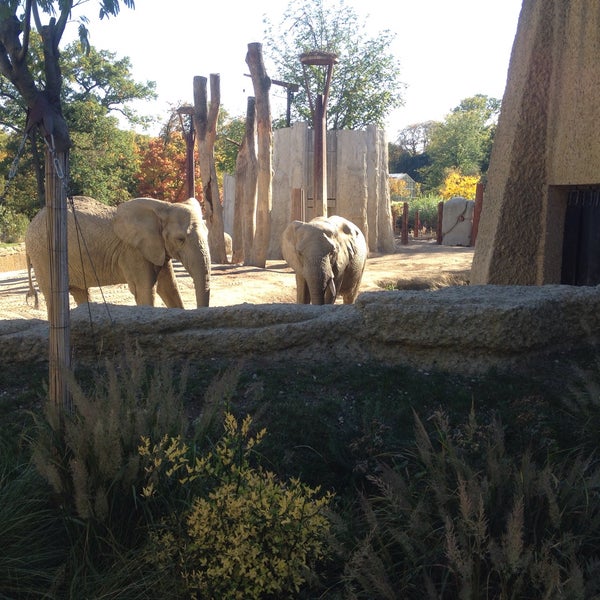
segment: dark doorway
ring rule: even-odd
[[[563,241],[563,251],[561,280],[562,284],[582,286],[591,286],[600,284],[600,187],[587,187],[571,190],[568,195]]]

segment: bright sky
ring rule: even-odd
[[[135,11],[123,7],[116,18],[90,21],[91,43],[97,48],[115,51],[118,58],[127,56],[131,59],[133,76],[136,81],[154,80],[157,84],[158,102],[135,107],[144,114],[158,115],[164,123],[171,108],[182,103],[193,103],[193,77],[220,73],[221,105],[233,116],[245,115],[247,98],[253,91],[245,59],[248,42],[263,42],[263,17],[266,13],[274,24],[279,24],[288,0],[218,0],[214,2],[201,0],[136,0]],[[401,78],[407,87],[404,92],[405,105],[390,115],[386,127],[388,139],[393,141],[401,129],[411,124],[429,120],[441,120],[463,99],[479,93],[498,98],[503,97],[509,60],[521,6],[520,0],[370,0],[346,0],[366,22],[369,37],[387,28],[398,34],[391,51],[400,60]],[[285,111],[285,90],[271,86],[272,113]],[[271,69],[265,45],[263,51],[267,73],[275,80],[279,75]],[[96,10],[96,2],[83,5],[89,18]],[[76,33],[74,26],[64,39]]]

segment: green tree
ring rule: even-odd
[[[431,137],[431,133],[436,124],[433,120],[424,122],[412,124],[401,130],[398,134],[396,142],[388,144],[389,152],[389,173],[407,173],[416,181],[420,183],[423,181],[422,170],[430,164],[430,158],[428,153],[428,149]]]
[[[70,192],[74,195],[87,195],[107,204],[117,204],[137,195],[137,174],[139,170],[140,160],[136,139],[138,136],[132,131],[121,130],[115,117],[106,115],[105,109],[92,100],[73,102],[66,111],[68,122],[74,124],[71,129],[74,148],[71,154],[70,177]]]
[[[156,85],[155,81],[137,82],[132,79],[131,72],[132,66],[129,57],[117,58],[116,53],[105,50],[98,50],[91,46],[85,54],[80,53],[80,43],[72,43],[67,46],[61,56],[61,67],[64,79],[63,101],[66,108],[72,103],[94,101],[108,113],[121,114],[129,124],[145,126],[151,124],[151,117],[142,117],[128,105],[135,100],[151,100],[156,98]]]
[[[279,79],[300,85],[300,89],[294,96],[292,107],[293,118],[308,121],[312,119],[307,87],[311,94],[320,93],[324,88],[324,69],[309,67],[306,71],[306,78],[298,56],[302,53],[316,50],[336,54],[339,59],[333,70],[327,113],[329,129],[359,129],[371,124],[383,127],[387,115],[394,109],[402,105],[402,92],[405,86],[399,81],[400,71],[398,62],[390,51],[390,46],[396,35],[386,29],[370,39],[366,34],[365,22],[358,17],[357,13],[342,0],[326,5],[324,0],[295,0],[289,3],[281,23],[277,27],[265,18],[265,37],[268,47],[268,55],[275,63]]]
[[[67,46],[60,56],[60,66],[64,80],[61,94],[65,117],[73,142],[70,167],[70,191],[74,194],[90,195],[103,202],[110,203],[121,201],[135,194],[135,170],[138,164],[134,133],[120,131],[118,121],[112,114],[120,115],[131,124],[147,124],[127,105],[134,100],[155,98],[155,82],[140,83],[133,81],[130,71],[131,65],[128,58],[116,59],[114,53],[89,47],[87,54],[81,55],[79,42]],[[6,201],[14,211],[32,216],[44,202],[43,141],[31,135],[26,153],[21,160],[16,178],[12,184]],[[6,143],[7,155],[0,165],[6,173],[16,152],[25,127],[26,106],[10,81],[0,77],[0,124],[7,130],[13,132]],[[31,54],[31,72],[39,82],[43,81],[43,53],[39,40],[30,42]]]
[[[245,117],[230,118],[226,111],[221,111],[219,115],[219,128],[215,145],[215,160],[218,173],[221,175],[225,173],[231,174],[235,174],[236,163],[237,155],[245,133]]]
[[[0,4],[0,75],[12,85],[13,99],[19,99],[28,112],[28,131],[33,132],[38,128],[46,141],[59,156],[68,152],[72,145],[68,124],[65,119],[63,109],[64,98],[63,91],[64,80],[61,63],[59,46],[67,24],[73,19],[73,10],[86,2],[82,0],[3,0]],[[120,0],[98,0],[101,18],[117,15],[121,5]],[[82,48],[90,49],[85,15],[79,18],[79,33]],[[123,5],[133,8],[134,0],[122,0]]]
[[[435,124],[431,130],[429,143],[427,149],[431,164],[423,169],[426,188],[430,190],[438,189],[443,183],[449,171],[453,170],[467,176],[481,176],[487,169],[496,123],[500,108],[500,100],[479,94],[464,100],[448,114],[444,122]]]
[[[428,148],[431,137],[431,133],[436,124],[433,120],[424,122],[412,124],[401,130],[398,135],[397,142],[402,151],[413,156],[420,154],[426,153]]]

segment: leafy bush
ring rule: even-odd
[[[528,452],[518,458],[505,452],[502,425],[496,420],[481,426],[472,412],[467,423],[459,427],[452,427],[444,413],[433,414],[434,431],[428,432],[420,419],[415,417],[415,448],[398,455],[394,466],[381,463],[379,475],[369,478],[377,490],[362,500],[364,519],[369,528],[346,565],[345,580],[349,598],[513,598],[518,599],[595,597],[600,591],[600,470],[596,461],[578,456],[570,456],[554,464],[549,460],[542,466],[536,465]]]
[[[0,205],[0,242],[7,243],[19,243],[24,241],[24,236],[29,223],[27,216],[23,214],[14,212],[5,206]]]
[[[469,200],[475,200],[477,183],[481,180],[480,176],[466,175],[462,174],[459,170],[448,170],[439,194],[446,200],[459,196],[463,197]]]
[[[418,196],[408,202],[408,224],[409,230],[414,230],[416,212],[419,211],[419,219],[421,226],[429,230],[433,230],[437,227],[438,215],[438,204],[443,200],[438,195],[431,195]],[[403,202],[392,202],[391,207],[392,215],[397,228],[401,228],[403,215]]]
[[[329,523],[324,511],[331,499],[330,493],[317,498],[320,489],[312,489],[295,478],[286,483],[278,481],[273,473],[251,466],[251,455],[264,436],[265,430],[250,436],[251,418],[247,417],[241,424],[229,412],[225,416],[225,432],[211,453],[194,457],[190,455],[190,448],[179,439],[166,437],[155,446],[145,437],[139,453],[145,458],[148,481],[143,493],[150,499],[175,484],[191,490],[191,504],[163,518],[152,530],[146,556],[150,563],[171,575],[170,581],[177,580],[185,597],[243,599],[276,597],[298,591],[308,575],[313,562],[324,557]]]

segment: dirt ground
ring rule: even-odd
[[[427,280],[440,281],[454,275],[465,276],[470,271],[474,248],[440,246],[433,240],[422,239],[412,240],[405,247],[397,241],[395,254],[373,254],[368,257],[360,292],[390,289],[398,281],[407,282],[407,287],[419,287],[419,283]],[[295,279],[293,272],[283,260],[268,261],[265,269],[236,265],[213,265],[211,281],[211,306],[225,306],[246,303],[255,304],[289,302],[295,302]],[[26,299],[28,284],[26,271],[0,272],[0,319],[46,318],[46,311],[42,296],[39,309],[35,309]],[[126,284],[92,289],[93,301],[115,304],[134,305],[134,300]],[[181,266],[177,270],[178,282],[186,308],[195,308],[194,284]],[[158,297],[157,306],[164,306]]]

